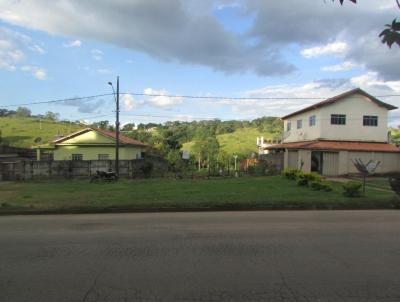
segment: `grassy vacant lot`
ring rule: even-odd
[[[368,188],[366,197],[354,198],[343,197],[341,183],[332,183],[334,190],[330,192],[313,191],[309,188],[297,186],[294,181],[290,181],[280,176],[270,176],[268,177],[248,177],[225,179],[199,180],[170,180],[162,179],[140,180],[122,180],[117,183],[91,183],[82,180],[66,181],[17,182],[0,184],[0,212],[8,212],[16,210],[37,211],[99,211],[113,209],[129,209],[134,210],[172,208],[180,209],[199,208],[222,208],[229,209],[252,208],[281,209],[314,209],[371,208],[392,208],[396,198],[394,193]]]
[[[59,134],[61,135],[65,135],[83,128],[84,127],[73,123],[57,122],[42,119],[30,117],[25,118],[13,116],[11,117],[0,117],[0,123],[1,135],[5,143],[15,147],[28,147],[35,145],[34,141],[36,137],[41,137],[41,144],[44,144],[54,140],[55,135]]]
[[[256,144],[256,138],[263,136],[266,140],[272,138],[272,134],[268,132],[260,132],[258,129],[249,127],[236,130],[232,133],[224,134],[217,135],[217,139],[220,145],[221,149],[225,151],[229,154],[233,154],[248,155],[254,152],[258,152],[258,148]],[[182,149],[191,151],[191,149],[195,142],[187,142],[189,143],[184,143]]]

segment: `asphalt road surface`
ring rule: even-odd
[[[356,301],[368,302],[391,301],[400,302],[400,211],[309,211],[261,212],[152,213],[132,214],[22,216],[0,217],[0,301],[39,301],[116,301],[283,301],[287,302]]]

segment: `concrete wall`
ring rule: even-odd
[[[361,159],[365,164],[370,160],[380,161],[381,162],[375,173],[382,174],[400,172],[400,153],[370,152],[363,152],[341,151],[339,152],[323,152],[323,174],[327,176],[335,176],[359,173],[353,163],[354,159]],[[297,155],[297,161],[298,165],[297,167],[299,170],[303,162],[302,171],[306,173],[311,172],[311,150],[298,150]],[[284,168],[297,168],[289,165],[289,155],[287,150],[284,155]],[[296,153],[292,151],[290,156],[294,156]]]
[[[0,163],[0,172],[2,180],[29,180],[39,178],[49,178],[53,179],[60,178],[67,178],[82,177],[87,178],[96,173],[97,170],[102,171],[114,170],[115,165],[115,161],[110,160],[106,161],[97,161],[22,161],[6,165]],[[121,160],[119,163],[120,177],[142,177],[143,173],[141,169],[146,162],[151,162],[153,165],[153,171],[152,176],[157,177],[163,177],[167,170],[167,163],[162,160]]]
[[[284,142],[306,141],[318,139],[350,141],[366,141],[387,142],[388,111],[386,108],[379,106],[361,94],[355,94],[332,104],[294,116],[284,121],[284,125],[285,137]],[[346,125],[331,125],[331,114],[346,114]],[[378,116],[378,126],[363,126],[363,115]],[[309,127],[309,116],[316,115],[316,126]],[[302,129],[296,129],[296,121],[301,118],[304,121]],[[291,131],[287,132],[287,123],[291,120]]]

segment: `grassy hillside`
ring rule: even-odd
[[[43,144],[52,141],[57,134],[65,135],[82,128],[82,126],[73,123],[57,122],[46,120],[39,121],[39,119],[30,117],[28,118],[17,117],[13,116],[14,117],[0,117],[0,123],[1,137],[6,144],[17,147],[30,147],[35,145],[34,141],[36,137],[41,137],[41,144]]]
[[[217,135],[218,141],[222,150],[226,151],[228,154],[232,154],[247,155],[253,152],[259,152],[256,143],[256,138],[262,136],[267,140],[272,138],[272,134],[267,132],[262,132],[255,128],[243,128],[239,129],[232,133]],[[194,142],[190,142],[183,144],[182,149],[191,151]]]

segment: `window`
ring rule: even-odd
[[[363,116],[363,126],[378,126],[378,117],[376,116]]]
[[[291,129],[291,123],[289,120],[287,123],[287,131],[290,131]]]
[[[309,126],[312,127],[310,126],[315,126],[316,124],[316,116],[314,115],[312,116],[310,116],[309,119]]]
[[[346,125],[346,115],[340,114],[332,114],[331,117],[331,124],[334,125]]]
[[[72,154],[72,160],[75,161],[82,161],[83,159],[83,155],[81,154]]]
[[[109,154],[98,154],[98,160],[109,160]]]
[[[297,120],[297,129],[301,129],[302,127],[302,120]]]

